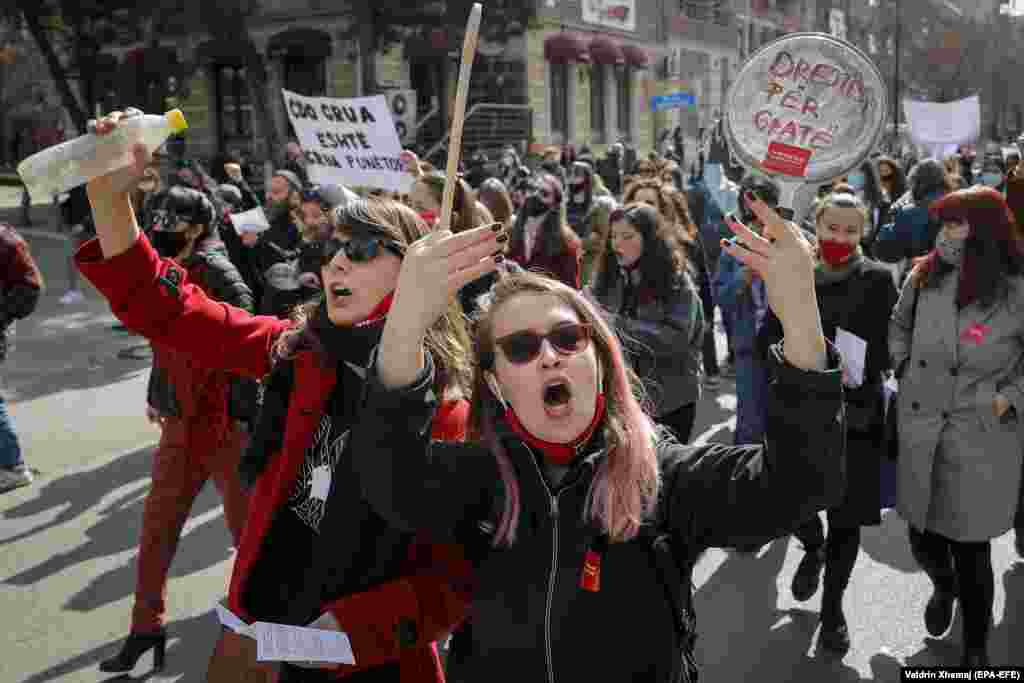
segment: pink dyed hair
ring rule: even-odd
[[[551,295],[572,309],[582,322],[591,326],[592,342],[602,374],[606,404],[606,416],[602,427],[608,454],[602,461],[589,492],[586,516],[597,523],[614,543],[632,539],[656,504],[660,484],[658,463],[655,451],[656,434],[653,422],[645,412],[638,396],[642,391],[641,384],[627,363],[617,336],[596,307],[579,292],[556,280],[528,272],[517,272],[502,276],[483,303],[475,328],[476,364],[471,402],[469,436],[486,444],[495,456],[505,488],[505,503],[494,538],[494,545],[508,545],[514,542],[520,513],[519,487],[512,462],[496,435],[495,416],[503,412],[485,379],[486,368],[479,358],[494,353],[492,322],[505,302],[519,295]]]

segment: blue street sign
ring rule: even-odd
[[[669,95],[655,96],[651,97],[651,108],[653,112],[657,112],[672,109],[696,107],[696,97],[690,93],[680,92]]]

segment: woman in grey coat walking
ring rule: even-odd
[[[1021,423],[1024,413],[1024,259],[1018,229],[1001,194],[989,188],[977,187],[952,193],[933,204],[929,211],[943,225],[932,251],[917,262],[894,311],[890,329],[890,353],[900,381],[899,410],[899,511],[908,522],[912,552],[935,586],[925,611],[926,628],[937,637],[950,627],[955,599],[959,598],[964,617],[964,666],[987,665],[987,639],[992,613],[994,586],[990,541],[1011,529],[1017,505],[1022,470]]]

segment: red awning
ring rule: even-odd
[[[650,64],[650,56],[647,51],[642,48],[632,45],[627,44],[622,46],[622,51],[628,64],[639,69],[646,69]]]
[[[611,38],[606,36],[596,36],[590,42],[588,47],[590,56],[595,64],[620,65],[626,63],[626,58],[619,44]]]
[[[548,37],[544,43],[544,54],[547,61],[555,63],[564,63],[575,62],[590,63],[590,57],[585,40],[577,35],[563,32]]]

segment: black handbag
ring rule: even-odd
[[[897,403],[898,405],[899,390],[890,395],[887,401],[884,426],[883,447],[883,453],[891,460],[897,460],[899,456],[899,425]],[[919,291],[915,286],[914,301],[912,307],[912,314],[913,326],[916,326],[916,313],[918,301],[920,295]],[[894,372],[898,382],[902,379],[907,364],[909,360],[909,355]]]

